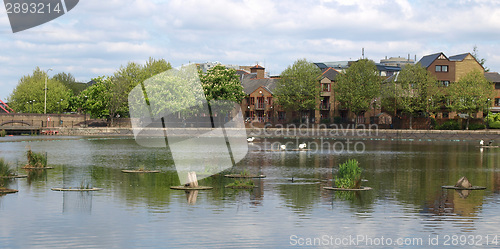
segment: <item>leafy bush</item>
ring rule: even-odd
[[[437,130],[460,130],[460,125],[457,120],[449,120],[440,125],[436,125],[435,128]]]
[[[480,130],[485,129],[485,125],[483,124],[469,124],[469,130]]]
[[[8,133],[4,130],[0,130],[0,137],[5,137],[7,134]]]
[[[330,124],[330,119],[328,118],[324,118],[322,119],[321,119],[320,123],[323,124]]]
[[[490,122],[489,124],[489,128],[494,129],[500,129],[500,121],[496,122]]]
[[[34,152],[30,149],[27,151],[28,165],[28,166],[42,168],[47,166],[47,160],[46,156],[42,153],[38,153]]]
[[[13,171],[12,170],[7,162],[5,162],[3,158],[0,158],[0,176],[9,176],[13,175]]]
[[[351,159],[344,163],[339,165],[339,170],[337,176],[335,180],[335,183],[338,188],[355,189],[361,188],[360,184],[361,180],[361,173],[362,171],[357,160],[353,159]]]
[[[500,113],[495,114],[489,113],[485,120],[488,124],[489,128],[496,129],[500,129]]]
[[[342,123],[342,118],[340,116],[336,116],[335,118],[334,116],[334,122],[335,124],[339,124]]]

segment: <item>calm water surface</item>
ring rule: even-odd
[[[223,187],[234,180],[215,175],[200,181],[202,185],[214,186],[213,190],[194,193],[189,196],[183,191],[170,190],[170,186],[179,184],[172,158],[166,149],[154,149],[139,147],[131,138],[29,137],[0,138],[0,155],[14,167],[26,164],[25,152],[28,145],[35,151],[48,152],[49,163],[54,169],[39,173],[28,172],[30,177],[5,182],[8,187],[18,189],[19,193],[0,196],[0,248],[170,248],[181,247],[204,248],[273,248],[307,246],[344,248],[355,243],[361,247],[392,248],[399,247],[430,248],[436,242],[439,249],[447,244],[465,248],[500,248],[500,149],[478,149],[476,141],[463,142],[447,141],[382,141],[360,140],[356,151],[334,150],[331,145],[348,142],[341,140],[300,140],[310,143],[312,151],[294,152],[264,152],[271,144],[291,142],[296,145],[296,140],[260,140],[253,143],[246,158],[227,172],[238,173],[244,171],[266,174],[267,178],[254,180],[258,187],[253,190],[231,190]],[[358,160],[363,170],[364,186],[373,187],[372,191],[354,194],[328,191],[322,187],[331,186],[337,165],[351,158]],[[467,193],[441,189],[441,185],[452,185],[462,176],[467,176],[473,185],[486,186],[486,190]],[[83,185],[103,188],[102,191],[87,193],[60,192],[50,191],[54,187],[78,187]],[[124,174],[121,169],[134,169],[139,167],[162,170],[157,174]],[[388,246],[388,242],[408,244]],[[19,174],[27,174],[24,170],[17,168]]]

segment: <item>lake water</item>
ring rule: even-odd
[[[476,141],[401,141],[359,140],[357,147],[350,150],[335,150],[332,145],[349,142],[344,140],[299,140],[309,143],[311,151],[265,152],[263,148],[270,148],[271,144],[291,142],[295,144],[298,140],[264,139],[254,141],[246,157],[228,172],[237,173],[244,171],[265,174],[266,178],[253,180],[258,187],[252,190],[234,190],[223,187],[235,180],[219,176],[203,179],[199,184],[215,188],[188,195],[183,191],[171,190],[170,186],[178,185],[179,181],[172,158],[167,150],[140,147],[130,138],[30,137],[0,137],[0,156],[19,168],[26,163],[25,153],[28,146],[34,151],[47,152],[50,166],[55,168],[41,173],[30,173],[30,177],[6,182],[6,187],[18,189],[19,193],[0,196],[0,248],[13,248],[238,248],[327,247],[345,248],[351,246],[382,248],[408,247],[413,248],[441,248],[447,245],[465,248],[500,248],[500,148],[479,149]],[[357,159],[363,169],[363,184],[374,190],[355,193],[335,192],[323,189],[332,184],[337,165],[349,159]],[[462,176],[467,176],[474,186],[483,186],[487,189],[468,193],[442,189],[441,185],[453,185]],[[52,192],[53,187],[78,187],[87,185],[104,189],[96,192]],[[121,169],[140,168],[162,170],[156,174],[122,174]],[[19,174],[27,174],[24,170],[17,168]]]

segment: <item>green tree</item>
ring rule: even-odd
[[[314,64],[304,59],[299,59],[292,65],[288,67],[281,73],[280,78],[281,78],[277,83],[275,90],[276,104],[281,105],[285,110],[296,111],[301,111],[310,110],[311,113],[316,107],[320,92],[318,84],[319,77],[321,76],[321,70]]]
[[[472,55],[478,62],[484,68],[485,72],[489,72],[491,70],[485,66],[486,60],[485,58],[479,58],[479,54],[478,49],[476,45],[474,45]]]
[[[380,93],[381,79],[378,75],[378,71],[374,62],[367,59],[362,59],[355,62],[348,68],[344,74],[339,74],[337,77],[337,83],[334,89],[336,93],[338,102],[340,102],[341,106],[348,109],[355,114],[359,115],[370,109],[373,101]]]
[[[83,112],[89,113],[91,117],[98,118],[104,118],[110,115],[109,107],[108,109],[112,93],[109,89],[112,79],[111,77],[103,76],[91,79],[96,82],[95,84],[82,91],[79,95],[75,96],[72,101],[74,104],[73,110],[77,111],[79,107]]]
[[[468,129],[469,121],[471,115],[485,109],[490,99],[492,99],[494,95],[494,87],[492,83],[485,78],[483,73],[479,71],[473,71],[464,76],[457,82],[452,83],[448,89],[448,98],[449,102],[446,106],[455,112],[468,114],[466,129]]]
[[[23,76],[14,90],[8,99],[10,107],[19,112],[44,113],[45,105],[45,81],[47,78],[47,73],[38,67],[34,70],[32,75]],[[47,80],[47,113],[56,113],[67,108],[69,104],[69,100],[72,95],[71,91],[58,80],[52,78]]]
[[[199,70],[199,75],[207,101],[216,100],[227,100],[239,103],[244,99],[245,95],[244,91],[238,76],[235,69],[229,69],[219,64],[220,65],[215,66],[208,70],[206,74],[204,74]]]
[[[119,114],[120,116],[125,117],[129,115],[128,95],[133,88],[148,79],[160,73],[172,69],[171,64],[163,59],[156,60],[150,57],[144,66],[130,61],[125,67],[123,66],[115,73],[113,78],[109,83],[109,91],[113,93],[111,96],[108,106],[109,114],[111,119],[111,123],[113,123],[113,119]]]
[[[62,73],[58,73],[51,78],[64,84],[67,88],[71,90],[74,96],[76,96],[77,95],[87,87],[87,84],[76,82],[75,77],[70,73],[60,72]]]
[[[401,110],[404,113],[410,115],[410,129],[412,129],[412,119],[415,114],[422,112],[426,113],[434,111],[439,107],[440,92],[436,84],[437,80],[434,76],[419,64],[405,65],[395,78],[395,80],[384,84],[382,88],[383,97],[382,100],[382,104],[386,110],[393,111]]]

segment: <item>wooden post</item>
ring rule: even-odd
[[[192,171],[194,172],[188,172],[188,179],[189,187],[194,187],[194,188],[198,187],[198,182],[196,174],[196,172]]]
[[[198,192],[198,190],[193,190],[195,191],[184,191],[186,192],[186,196],[188,203],[188,204],[192,205],[196,204]]]

